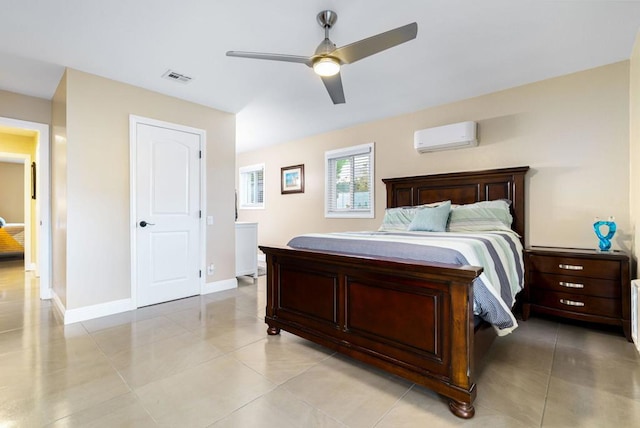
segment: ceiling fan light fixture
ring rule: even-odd
[[[415,22],[366,38],[338,48],[329,38],[329,31],[337,21],[337,14],[330,10],[323,10],[317,16],[317,21],[323,29],[325,37],[317,47],[314,54],[308,57],[297,55],[234,51],[227,51],[226,56],[286,62],[303,64],[308,67],[312,67],[315,73],[319,75],[331,99],[334,104],[344,104],[345,100],[340,71],[342,65],[350,64],[416,38],[417,34],[417,23]]]
[[[336,59],[329,57],[324,57],[314,62],[313,67],[315,73],[320,76],[326,77],[333,76],[339,73],[340,69],[340,63]]]

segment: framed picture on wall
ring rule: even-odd
[[[297,165],[286,167],[281,167],[281,194],[300,193],[304,193],[304,166],[303,164]]]

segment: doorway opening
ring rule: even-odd
[[[24,178],[24,261],[26,271],[34,271],[40,282],[40,299],[48,299],[52,298],[51,288],[51,251],[50,198],[50,168],[49,125],[45,124],[0,117],[0,160],[23,164]],[[32,147],[27,143],[32,141]]]
[[[34,254],[37,248],[35,236],[32,234],[34,217],[32,212],[34,204],[31,198],[30,190],[31,186],[30,166],[32,157],[29,153],[13,153],[0,151],[0,181],[1,185],[0,192],[0,250],[0,260],[22,258],[24,262],[24,271],[34,271],[35,263]],[[0,149],[3,145],[0,139]]]

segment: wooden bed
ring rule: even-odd
[[[477,391],[475,381],[475,361],[490,345],[495,336],[494,329],[486,324],[474,328],[472,282],[482,271],[481,267],[448,265],[387,258],[376,258],[280,247],[259,246],[266,255],[267,271],[267,294],[266,321],[269,335],[279,334],[282,329],[422,385],[448,398],[451,411],[460,418],[472,418],[475,411],[473,404]],[[524,177],[529,167],[503,169],[388,179],[383,179],[387,189],[387,207],[409,206],[450,199],[455,204],[466,204],[484,200],[507,199],[512,200],[513,228],[524,240],[525,226],[525,208]]]

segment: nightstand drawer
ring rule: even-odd
[[[592,315],[608,317],[618,317],[621,310],[621,303],[619,299],[611,299],[567,293],[555,292],[547,290],[540,290],[536,289],[532,290],[532,303],[538,305],[559,310],[565,311],[582,313]]]
[[[603,260],[566,257],[535,255],[529,256],[530,269],[541,272],[563,275],[598,278],[616,280],[620,280],[620,262],[613,260]]]
[[[563,293],[567,293],[590,296],[596,296],[608,298],[620,298],[621,294],[621,289],[619,281],[564,275],[558,275],[533,271],[530,277],[536,288],[541,288]]]
[[[621,251],[600,252],[596,250],[588,249],[548,247],[532,247],[525,250],[526,277],[522,308],[522,319],[527,320],[532,312],[557,316],[582,321],[622,326],[627,340],[631,341],[630,298],[630,269],[629,256]]]

